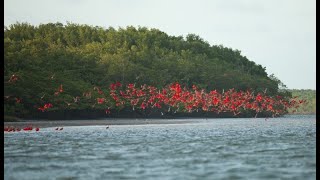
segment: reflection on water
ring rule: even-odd
[[[266,119],[199,119],[189,124],[143,125],[126,125],[112,126],[108,129],[102,126],[65,127],[63,131],[56,131],[52,128],[44,128],[37,132],[4,133],[4,179],[141,179],[273,179],[315,179],[316,175],[316,116],[288,116],[283,118]]]

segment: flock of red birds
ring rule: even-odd
[[[4,132],[19,132],[23,130],[24,131],[31,131],[35,130],[36,131],[40,131],[40,128],[39,127],[33,128],[32,125],[29,125],[23,128],[18,128],[18,127],[16,128],[12,126],[4,127]],[[63,130],[63,127],[58,127],[54,129],[57,130],[61,130],[59,131]]]
[[[268,96],[266,92],[254,94],[252,91],[237,91],[233,89],[230,89],[221,93],[216,90],[212,90],[208,92],[193,85],[191,90],[183,87],[177,82],[168,85],[161,89],[151,86],[145,84],[138,87],[134,84],[123,85],[119,82],[110,84],[109,88],[104,91],[99,87],[94,87],[92,91],[83,92],[83,98],[91,99],[94,92],[97,91],[97,97],[93,106],[93,107],[97,104],[106,106],[106,114],[110,114],[112,109],[120,109],[129,106],[131,106],[133,110],[138,109],[144,110],[147,108],[157,108],[161,110],[161,112],[170,111],[176,112],[181,111],[186,112],[203,111],[220,113],[221,112],[232,112],[235,116],[246,110],[253,110],[257,114],[260,112],[271,112],[273,116],[281,114],[288,108],[296,108],[307,101],[303,100],[296,100],[297,97],[289,99],[278,96]],[[53,107],[52,103],[47,103],[37,108],[43,112]],[[57,96],[64,92],[63,85],[61,84],[53,95]],[[18,76],[14,75],[8,80],[14,84],[18,79]],[[80,101],[80,97],[78,96],[74,98],[75,103]],[[18,103],[20,103],[22,99],[16,98]],[[72,103],[66,103],[69,105]]]
[[[221,93],[215,90],[208,92],[193,85],[192,90],[187,89],[186,87],[182,87],[179,83],[173,83],[161,89],[152,86],[144,85],[137,87],[133,84],[129,84],[124,86],[119,82],[110,85],[109,90],[109,94],[102,93],[103,97],[97,98],[97,104],[106,104],[108,108],[106,114],[110,113],[110,107],[119,107],[132,106],[132,109],[139,108],[143,110],[147,108],[157,108],[163,111],[177,111],[192,112],[200,110],[214,112],[218,113],[223,112],[233,112],[235,116],[239,114],[244,110],[253,110],[257,114],[264,111],[271,112],[273,116],[281,114],[288,108],[297,108],[302,104],[306,102],[305,100],[296,100],[297,96],[291,99],[286,99],[280,96],[269,96],[264,92],[255,94],[249,90],[245,91],[237,91],[233,89],[230,89]]]

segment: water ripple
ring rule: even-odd
[[[106,130],[105,127],[96,126],[74,127],[65,127],[64,131],[57,132],[49,128],[36,132],[4,133],[4,179],[137,179],[279,179],[315,179],[316,165],[316,122],[314,117],[293,117],[289,117],[264,120],[265,119],[219,119],[199,120],[195,123],[185,124],[180,124],[125,126],[113,126]]]

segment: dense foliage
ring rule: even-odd
[[[190,88],[195,85],[208,91],[216,89],[219,93],[232,88],[244,91],[249,90],[255,93],[264,92],[271,96],[282,95],[289,98],[291,93],[279,92],[279,85],[280,81],[273,76],[268,77],[265,68],[250,61],[238,51],[219,45],[211,45],[196,35],[190,34],[185,37],[179,36],[170,36],[160,30],[141,27],[136,28],[131,26],[117,30],[111,27],[107,29],[85,25],[71,24],[51,23],[34,26],[27,23],[17,23],[4,28],[4,80],[5,114],[19,116],[19,117],[30,116],[35,113],[39,113],[38,108],[49,102],[55,105],[50,111],[62,111],[70,109],[87,110],[97,110],[100,106],[92,106],[99,94],[96,89],[106,90],[111,83],[118,81],[124,84],[134,83],[138,86],[145,84],[160,88],[173,82],[178,82],[182,85]],[[56,96],[57,89],[62,85],[64,92]],[[92,98],[82,98],[89,94]]]

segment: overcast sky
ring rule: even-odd
[[[221,45],[240,50],[244,56],[266,68],[268,75],[273,73],[290,89],[316,89],[316,0],[4,0],[4,25],[7,26],[16,22],[27,22],[34,25],[51,22],[60,22],[65,24],[68,22],[106,27],[111,26],[115,28],[124,27],[129,25],[160,29],[170,35],[186,35],[190,33],[197,34],[212,45]]]

